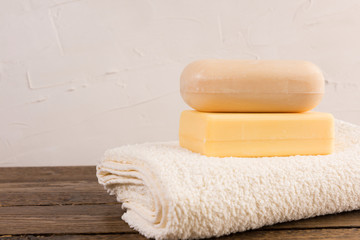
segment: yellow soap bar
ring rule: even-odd
[[[320,155],[329,154],[333,151],[334,128],[334,123],[333,116],[328,113],[315,112],[295,113],[208,113],[189,110],[182,112],[180,120],[179,139],[181,146],[190,150],[207,156],[226,157],[254,157],[277,156],[306,155]]]

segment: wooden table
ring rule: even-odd
[[[129,228],[127,224],[121,220],[122,210],[120,204],[116,202],[114,196],[109,196],[101,185],[97,183],[94,166],[86,167],[39,167],[17,168],[0,168],[0,239],[95,239],[146,239],[135,231]],[[223,237],[218,239],[360,239],[360,210],[336,215],[331,215],[293,222],[280,224],[256,230]]]

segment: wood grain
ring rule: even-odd
[[[271,239],[272,240],[279,240],[290,239],[294,240],[323,239],[343,239],[356,240],[360,239],[360,229],[354,228],[350,229],[319,229],[297,230],[290,230],[268,231],[249,231],[241,233],[233,234],[229,236],[218,238],[220,240],[265,240]]]
[[[129,227],[121,218],[123,211],[120,204],[115,201],[115,197],[108,195],[101,185],[97,183],[95,166],[87,166],[83,167],[48,167],[0,168],[0,239],[95,239],[146,239]],[[354,211],[345,213],[324,216],[268,226],[258,230],[244,232],[216,239],[360,239],[360,211]]]
[[[90,180],[97,181],[96,174],[96,166],[80,166],[82,167],[74,166],[69,166],[67,167],[18,167],[0,168],[0,183],[28,182],[63,181],[75,181]]]
[[[101,234],[71,235],[46,235],[48,236],[40,235],[28,235],[14,236],[0,237],[1,240],[50,240],[48,239],[55,240],[108,240],[143,240],[148,239],[143,236],[138,234],[130,233],[132,234]]]
[[[341,239],[354,240],[360,240],[360,229],[354,228],[350,228],[348,229],[321,229],[299,230],[288,230],[270,231],[257,230],[234,234],[217,238],[209,238],[212,240],[267,240],[281,240],[285,239],[300,240],[316,239],[321,240],[337,240]],[[20,239],[27,240],[39,240],[37,239],[45,240],[49,239],[58,240],[128,240],[145,240],[146,238],[138,234],[130,233],[126,234],[112,234],[72,235],[50,235],[46,236],[42,235],[31,235],[0,237],[0,239],[7,240],[16,240]]]
[[[120,203],[116,205],[76,205],[54,206],[40,206],[18,207],[0,207],[0,235],[11,234],[40,234],[65,233],[69,234],[90,233],[111,233],[134,232],[121,218],[124,211],[121,208]]]
[[[97,182],[95,166],[83,166],[81,167],[34,167],[12,168],[0,168],[0,206],[19,206],[54,205],[83,204],[89,204],[116,203],[115,197],[108,194],[101,185]]]
[[[350,212],[346,212],[339,214],[335,214],[322,216],[306,219],[278,224],[270,226],[265,227],[264,229],[295,229],[318,228],[334,228],[345,227],[350,228],[348,227],[360,228],[360,211],[354,211]]]
[[[134,232],[121,218],[123,211],[120,204],[112,205],[97,205],[76,205],[54,206],[32,206],[10,207],[4,207],[0,208],[0,234],[30,234],[69,233],[115,233]],[[319,228],[360,227],[359,222],[359,211],[336,215],[330,215],[317,218],[274,225],[263,228],[266,230],[285,229],[310,229]]]
[[[48,205],[58,205],[81,204],[99,204],[103,203],[105,204],[116,203],[116,199],[115,196],[110,196],[102,186],[93,180],[85,180],[81,181],[77,180],[78,181],[55,181],[33,182],[9,183],[0,183],[0,206],[25,206]]]

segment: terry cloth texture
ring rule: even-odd
[[[207,157],[181,148],[177,142],[152,143],[124,146],[106,151],[104,158],[97,167],[97,176],[100,183],[121,202],[126,211],[122,217],[130,226],[149,238],[164,239],[204,238],[259,228],[266,225],[352,210],[360,209],[360,127],[336,119],[335,126],[335,151],[332,155],[316,156],[268,157],[258,158],[227,158]]]

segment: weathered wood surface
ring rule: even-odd
[[[341,239],[354,240],[358,240],[360,236],[360,229],[356,228],[345,228],[343,229],[316,229],[294,230],[283,230],[279,231],[269,230],[270,231],[259,230],[244,232],[218,238],[210,238],[213,240],[281,240],[287,239],[296,240],[307,240],[311,239],[324,240],[337,240]],[[16,240],[20,239],[29,240],[68,240],[139,240],[144,240],[147,238],[135,233],[122,233],[118,234],[80,234],[76,235],[72,234],[58,235],[53,234],[51,235],[8,235],[0,238],[4,240]]]
[[[0,206],[25,206],[48,205],[91,204],[112,203],[116,203],[115,197],[106,193],[103,187],[93,180],[75,180],[73,181],[56,182],[54,181],[11,183],[0,183]]]
[[[84,167],[48,167],[0,168],[0,239],[109,239],[145,239],[121,220],[122,210],[120,204],[116,202],[114,196],[109,196],[103,188],[97,182],[94,165]],[[309,219],[279,224],[252,231],[225,236],[217,239],[360,239],[360,211],[354,211],[340,214],[323,216]]]

